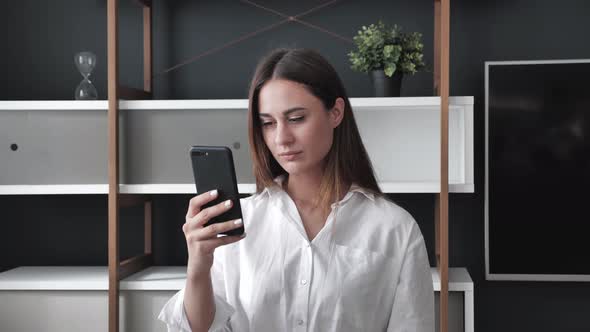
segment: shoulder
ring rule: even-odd
[[[240,203],[243,213],[245,213],[249,212],[257,207],[259,207],[264,205],[268,205],[269,200],[269,196],[267,192],[265,191],[264,191],[260,193],[255,193],[247,197],[243,198],[240,199]]]
[[[406,209],[384,196],[377,194],[370,198],[365,197],[356,201],[352,210],[341,212],[348,219],[347,227],[351,227],[345,232],[348,233],[345,241],[353,243],[366,243],[368,250],[386,253],[389,255],[405,251],[409,242],[417,237],[422,238],[419,228],[414,218]]]
[[[240,206],[242,213],[242,218],[247,238],[241,241],[227,245],[222,246],[217,248],[214,252],[216,259],[223,261],[226,259],[232,260],[232,257],[239,257],[239,252],[243,249],[241,249],[246,241],[251,241],[251,238],[257,235],[257,230],[255,229],[261,226],[261,221],[263,221],[267,218],[260,218],[262,212],[267,211],[261,205],[268,206],[268,200],[267,195],[264,193],[255,193],[249,196],[239,199]],[[252,221],[256,219],[258,222],[254,223]]]
[[[394,202],[384,197],[379,197],[381,198],[376,202],[381,206],[381,210],[384,214],[381,220],[389,225],[386,229],[390,231],[389,236],[391,243],[396,243],[398,250],[402,248],[406,251],[418,244],[420,245],[424,245],[424,239],[419,226],[414,217],[405,209]]]
[[[269,213],[273,210],[268,208],[271,206],[271,198],[268,192],[264,191],[260,193],[255,193],[247,197],[240,199],[240,203],[241,207],[243,220],[246,227],[250,226],[251,221],[257,220],[257,226],[261,226],[261,223],[268,219]]]
[[[416,223],[414,217],[405,209],[393,201],[382,195],[375,195],[373,199],[364,200],[367,209],[372,215],[376,223],[393,230],[398,228],[405,229],[413,227]]]

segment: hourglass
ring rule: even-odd
[[[96,57],[93,53],[89,52],[80,52],[74,55],[74,61],[76,66],[83,77],[83,79],[77,87],[75,91],[75,100],[96,100],[98,96],[96,88],[92,84],[92,83],[89,79],[89,77],[96,64]]]

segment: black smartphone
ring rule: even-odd
[[[229,199],[233,202],[232,208],[221,215],[212,218],[204,225],[207,226],[213,223],[218,223],[236,219],[242,218],[242,214],[232,154],[231,150],[227,147],[223,146],[191,146],[190,153],[197,194],[201,194],[216,189],[218,190],[218,197],[201,208],[205,208],[217,204]],[[226,232],[219,234],[230,235],[242,235],[245,231],[242,223],[242,227]]]

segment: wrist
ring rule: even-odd
[[[205,272],[201,272],[191,271],[187,270],[187,282],[196,283],[200,283],[208,281],[210,281],[210,273],[209,271]]]

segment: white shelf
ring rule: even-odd
[[[11,111],[20,110],[24,111],[37,110],[107,110],[108,106],[108,101],[104,100],[83,101],[71,100],[36,100],[34,101],[24,100],[22,101],[0,101],[0,111]]]
[[[469,292],[473,291],[473,282],[466,268],[449,268],[449,291],[454,291]],[[433,282],[433,287],[435,291],[440,291],[441,288],[440,283],[440,276],[437,268],[433,267],[431,270]]]
[[[432,96],[434,97],[380,97],[358,98],[350,98],[351,106],[355,109],[377,110],[390,109],[393,107],[402,108],[409,110],[411,110],[415,107],[436,107],[440,106],[440,97]],[[449,103],[455,105],[473,105],[474,98],[470,96],[458,96],[456,97],[449,97]]]
[[[108,184],[77,184],[75,185],[0,185],[0,195],[54,195],[77,194],[108,194]],[[189,184],[121,184],[119,188],[121,194],[192,194],[196,193],[195,184]],[[433,182],[402,182],[394,183],[389,182],[378,184],[384,193],[436,193],[440,192],[440,184]],[[470,193],[474,192],[474,184],[449,184],[449,192],[456,193]],[[238,184],[238,191],[243,194],[249,194],[254,193],[257,185],[253,184]]]
[[[64,267],[19,267],[0,274],[0,291],[7,290],[108,290],[108,267],[78,267],[66,266]],[[179,290],[185,285],[186,273],[186,266],[153,266],[128,277],[120,282],[120,290]],[[473,282],[465,268],[449,268],[449,291],[473,291]],[[434,291],[440,291],[440,279],[436,268],[431,268]]]
[[[197,110],[202,109],[206,110],[217,109],[248,109],[248,99],[190,99],[188,100],[121,100],[119,103],[119,109],[124,110]],[[108,110],[108,100],[83,101],[71,100],[38,100],[32,101],[24,100],[22,101],[0,101],[0,111],[7,110]],[[431,107],[440,105],[440,97],[433,96],[431,97],[380,97],[350,98],[352,108],[381,110],[382,108],[401,107],[408,107],[408,111],[415,107]],[[458,105],[473,105],[473,97],[467,96],[461,97],[449,97],[449,102]]]
[[[153,266],[134,274],[121,281],[120,285],[120,289],[125,290],[172,290],[176,291],[185,286],[186,278],[186,266]]]
[[[108,290],[108,268],[105,266],[83,266],[79,267],[69,266],[32,266],[30,267],[20,267],[0,273],[0,291],[3,290]]]
[[[127,194],[194,194],[196,191],[195,184],[153,184],[131,185],[120,185],[120,192]],[[389,182],[378,184],[384,193],[435,193],[440,192],[440,184],[433,182],[402,182],[394,183]],[[473,192],[474,188],[474,184],[449,184],[449,192]],[[256,185],[252,183],[250,184],[238,184],[238,191],[243,194],[250,194],[256,192]]]
[[[120,193],[131,194],[196,194],[196,187],[194,183],[188,184],[142,184],[124,185],[120,185]],[[256,184],[238,184],[238,192],[244,194],[250,194],[256,191]]]
[[[76,184],[74,185],[0,185],[0,195],[49,195],[72,194],[108,194],[108,184]]]

